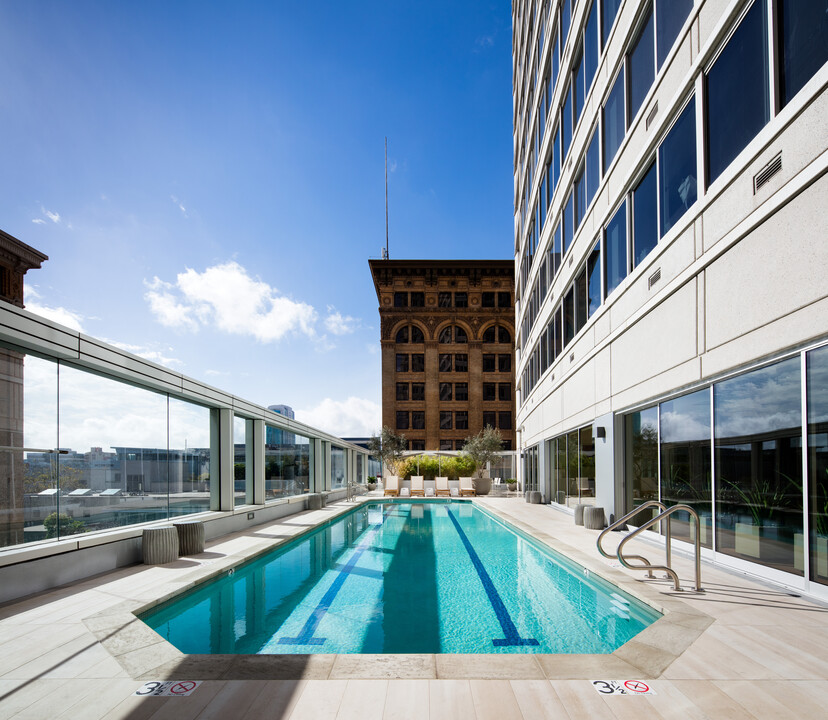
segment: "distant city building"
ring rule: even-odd
[[[291,445],[295,443],[295,434],[278,428],[267,425],[266,428],[266,445]],[[282,415],[290,419],[295,419],[295,415],[292,407],[285,405],[271,405],[267,408],[275,413]]]
[[[379,303],[381,326],[382,378],[382,423],[409,438],[409,450],[460,450],[466,438],[489,426],[500,429],[506,450],[515,448],[514,403],[514,262],[510,260],[379,260],[368,261]]]

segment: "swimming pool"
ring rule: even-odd
[[[467,501],[396,501],[365,504],[312,532],[143,614],[141,619],[181,651],[190,654],[403,653],[610,653],[661,616],[657,612],[606,582],[588,575],[580,566],[538,544]]]

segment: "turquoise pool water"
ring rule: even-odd
[[[659,617],[658,613],[607,583],[591,576],[580,566],[548,550],[466,501],[369,503],[303,537],[254,560],[143,615],[141,619],[184,653],[276,654],[283,653],[610,653]]]

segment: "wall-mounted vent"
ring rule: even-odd
[[[554,372],[551,376],[551,381],[554,381],[555,380],[555,376]]]
[[[575,357],[573,352],[572,354],[571,352],[570,357],[570,362],[574,362]]]
[[[648,279],[648,288],[651,289],[661,278],[661,271],[659,267]]]
[[[645,129],[648,130],[655,119],[657,115],[658,111],[658,102],[656,101],[653,106],[652,109],[648,115],[645,122]]]
[[[570,256],[569,261],[569,265],[572,266],[574,260],[573,256]]]
[[[782,163],[781,152],[776,156],[754,176],[754,195],[762,187],[770,181],[770,179],[782,169]]]

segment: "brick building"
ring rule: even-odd
[[[505,449],[515,449],[514,358],[514,262],[510,260],[383,260],[369,260],[378,300],[381,323],[383,424],[408,437],[410,450],[459,450],[466,439],[488,425],[501,429]]]

